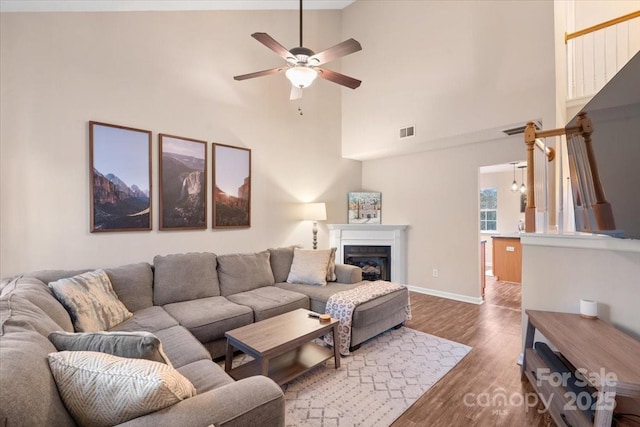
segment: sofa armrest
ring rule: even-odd
[[[335,270],[338,283],[351,284],[358,283],[362,281],[362,269],[356,266],[347,264],[336,264],[336,270]]]
[[[281,427],[285,425],[285,408],[284,395],[281,388],[272,380],[263,376],[253,376],[206,392],[180,402],[172,406],[129,421],[119,425],[129,427],[157,427],[162,425],[200,427],[206,427],[213,424],[217,427],[239,427],[250,426]]]

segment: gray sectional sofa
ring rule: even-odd
[[[299,308],[305,308],[322,313],[327,300],[333,293],[358,286],[362,278],[361,269],[347,265],[336,264],[337,281],[320,287],[286,282],[293,258],[293,248],[279,248],[253,254],[216,255],[211,253],[190,253],[155,257],[153,264],[141,263],[105,269],[117,297],[134,316],[112,328],[111,331],[146,331],[157,335],[172,366],[193,384],[198,394],[166,408],[122,423],[126,426],[186,425],[191,426],[284,426],[284,397],[281,389],[269,378],[258,376],[235,381],[212,360],[224,356],[226,331]],[[57,425],[75,425],[75,421],[65,407],[47,362],[47,355],[57,350],[47,337],[54,331],[75,331],[70,315],[52,293],[47,283],[88,271],[43,270],[4,280],[0,285],[0,424],[7,426]],[[359,306],[353,317],[351,346],[356,347],[363,341],[404,322],[404,310],[409,294],[403,289]]]

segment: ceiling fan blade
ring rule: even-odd
[[[332,71],[327,69],[319,68],[314,68],[320,72],[319,77],[352,89],[355,89],[359,87],[361,83],[361,81],[351,77]]]
[[[303,90],[302,88],[292,85],[290,95],[290,100],[297,100],[302,98]]]
[[[297,58],[291,52],[270,36],[266,33],[257,32],[250,35],[254,38],[273,51],[284,59],[288,61],[292,60],[296,62]]]
[[[244,80],[259,77],[268,75],[275,74],[282,71],[286,69],[288,67],[278,67],[280,68],[275,68],[246,74],[242,75],[234,76],[234,80],[239,80],[237,81]]]
[[[351,38],[310,57],[308,61],[311,65],[320,65],[329,62],[347,55],[361,50],[362,48],[359,42]]]

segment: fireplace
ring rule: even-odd
[[[345,245],[343,249],[344,255],[344,263],[357,266],[362,269],[363,280],[373,281],[378,280],[382,280],[391,281],[391,246]]]
[[[368,265],[374,272],[376,268],[385,269],[383,278],[396,283],[406,284],[407,245],[406,238],[407,225],[365,224],[327,224],[330,231],[330,247],[337,247],[335,259],[337,263],[351,263],[346,256],[346,248],[350,246],[359,247],[372,247],[376,248],[387,247],[386,261],[382,261],[383,257],[375,256],[379,251],[364,255],[356,261],[363,262],[369,258],[381,258],[368,260],[377,265]]]

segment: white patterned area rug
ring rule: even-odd
[[[414,330],[403,327],[390,330],[362,344],[360,349],[341,359],[341,366],[337,371],[332,359],[306,373],[283,387],[286,404],[286,426],[346,427],[351,426],[389,426],[423,394],[438,381],[471,351],[471,347]]]

